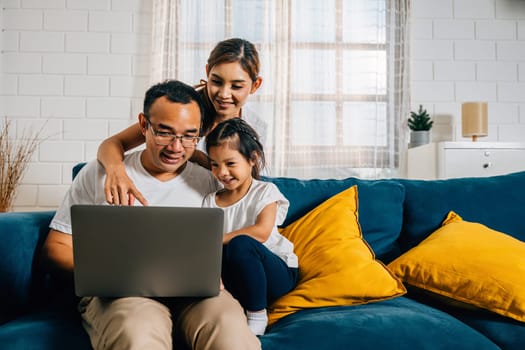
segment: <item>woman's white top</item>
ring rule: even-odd
[[[257,217],[266,206],[275,202],[277,203],[277,212],[275,224],[269,237],[263,244],[275,254],[284,260],[289,267],[298,268],[298,257],[293,253],[294,248],[293,244],[278,232],[277,226],[283,223],[289,207],[289,202],[273,183],[265,182],[253,179],[249,190],[244,197],[237,202],[227,207],[221,207],[217,206],[215,198],[217,192],[210,193],[205,198],[203,202],[203,207],[220,208],[224,210],[224,233],[227,233],[250,226],[255,224]]]

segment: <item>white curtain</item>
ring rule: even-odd
[[[154,0],[153,37],[151,82],[156,82],[168,78],[176,78],[193,85],[205,76],[205,65],[209,53],[217,42],[230,37],[241,37],[255,43],[261,58],[263,85],[249,100],[242,114],[263,137],[269,167],[267,173],[273,176],[289,176],[303,178],[342,178],[350,176],[365,178],[393,177],[403,174],[406,149],[406,118],[409,113],[409,34],[410,0]]]

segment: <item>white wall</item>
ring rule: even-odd
[[[432,131],[433,141],[443,140],[466,141],[461,135],[461,103],[468,101],[487,101],[489,109],[489,135],[478,140],[483,141],[525,141],[525,0],[412,0],[413,18],[412,105],[414,111],[421,103],[435,119],[435,127]]]
[[[94,159],[99,141],[134,122],[142,107],[143,96],[148,84],[152,0],[2,0],[1,7],[0,106],[0,118],[9,117],[12,121],[13,130],[21,134],[23,129],[30,127],[37,131],[45,124],[43,134],[47,139],[41,144],[24,178],[15,201],[16,211],[56,209],[71,182],[71,168],[76,162]]]
[[[1,0],[0,24],[2,31],[0,39],[0,117],[7,116],[16,122],[17,130],[31,125],[38,129],[45,121],[45,133],[48,138],[40,147],[24,179],[15,203],[15,210],[34,210],[55,209],[70,184],[72,166],[77,162],[94,159],[99,141],[136,120],[148,82],[151,11],[152,0]],[[525,0],[413,0],[413,69],[412,104],[414,109],[422,103],[436,120],[433,136],[434,140],[461,140],[460,111],[462,101],[484,100],[489,102],[489,135],[481,141],[525,141]]]

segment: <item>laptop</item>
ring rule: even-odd
[[[134,296],[153,297],[208,297],[218,295],[219,291],[221,270],[223,225],[224,212],[219,208],[161,207],[146,206],[73,205],[71,209],[75,291],[78,296],[122,297]]]

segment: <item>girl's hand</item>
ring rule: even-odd
[[[109,170],[106,170],[106,177],[104,187],[104,189],[106,200],[109,204],[126,206],[134,204],[135,199],[139,201],[142,205],[146,206],[148,205],[147,201],[141,193],[135,186],[133,182],[127,174],[124,166],[117,167],[113,167]]]

